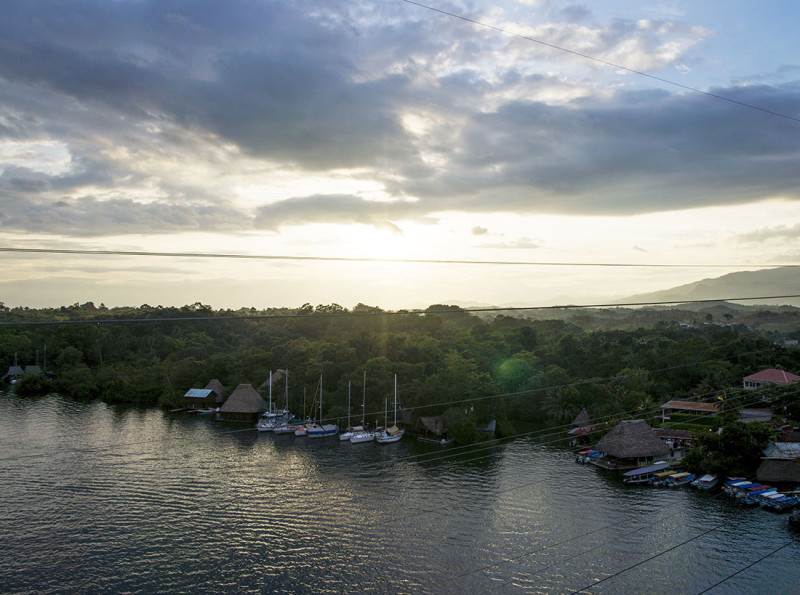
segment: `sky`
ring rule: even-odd
[[[543,0],[468,2],[232,0],[4,0],[0,28],[0,250],[4,248],[0,300],[9,306],[46,307],[88,302],[116,306],[205,304],[217,308],[366,304],[389,309],[425,307],[437,303],[496,306],[596,303],[726,274],[800,262],[800,38],[800,4],[773,1],[612,1],[585,4]],[[112,252],[143,252],[163,255],[131,256]]]

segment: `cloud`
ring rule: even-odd
[[[783,225],[755,230],[751,232],[739,235],[735,238],[741,241],[756,243],[763,243],[772,240],[790,240],[795,241],[800,240],[800,222],[793,225]]]
[[[474,235],[484,235],[488,234],[488,229],[484,227],[478,226],[476,226],[472,228],[471,233]]]
[[[136,2],[7,0],[0,28],[0,140],[17,144],[13,160],[0,162],[1,222],[4,228],[77,235],[171,233],[186,230],[274,229],[311,223],[356,223],[399,230],[398,221],[430,222],[438,212],[620,215],[749,202],[777,196],[796,201],[800,182],[795,135],[786,133],[787,121],[740,105],[666,87],[650,90],[650,82],[558,51],[534,52],[530,42],[404,7],[337,2],[327,4],[229,1],[143,0]],[[618,20],[602,23],[583,6],[571,5],[533,20],[527,5],[525,21],[538,23],[523,32],[552,43],[637,69],[675,68],[692,62],[690,52],[710,32],[680,20]],[[322,188],[304,193],[275,191],[264,171],[351,178],[382,190],[383,202]],[[711,93],[790,115],[800,99],[797,83],[765,84],[711,89]],[[43,166],[35,152],[25,153],[26,146],[54,143],[63,151],[57,166]],[[506,24],[519,16],[510,5],[490,14],[470,13],[471,17]]]
[[[414,220],[420,223],[431,223],[431,218],[426,216],[426,209],[415,203],[395,201],[391,202],[366,200],[352,195],[315,195],[304,197],[297,197],[262,206],[257,209],[254,223],[257,229],[275,230],[284,226],[320,223],[343,224],[362,224],[390,230],[398,233],[402,230],[395,222],[399,220]]]

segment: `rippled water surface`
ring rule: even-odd
[[[76,402],[53,395],[35,400],[0,394],[0,591],[7,593],[105,592],[412,593],[567,593],[583,590],[594,593],[745,593],[800,593],[800,538],[788,529],[786,516],[742,508],[722,497],[692,491],[626,487],[613,475],[574,463],[569,452],[524,440],[466,451],[420,445],[410,439],[391,445],[341,443],[337,438],[315,440],[268,434],[199,417],[161,411]]]

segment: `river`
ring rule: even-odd
[[[219,593],[671,593],[800,593],[800,537],[787,528],[787,516],[741,507],[725,497],[684,488],[664,489],[624,486],[616,475],[574,462],[571,452],[524,437],[501,445],[443,449],[417,443],[409,437],[394,445],[352,444],[333,438],[315,440],[263,433],[200,416],[66,399],[56,395],[28,399],[0,393],[0,589],[3,593],[124,592]]]

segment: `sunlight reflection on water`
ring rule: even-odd
[[[725,582],[715,592],[747,592],[766,585],[771,593],[793,593],[800,576],[796,563],[800,542],[787,531],[785,516],[741,508],[726,500],[690,491],[625,487],[613,475],[573,463],[571,453],[522,440],[470,454],[417,444],[412,440],[385,446],[270,435],[200,417],[66,400],[54,395],[38,399],[0,395],[0,480],[2,487],[0,547],[15,554],[0,561],[0,583],[4,592],[39,591],[343,592],[354,588],[361,592],[527,592],[560,593],[593,585],[592,592],[694,593],[719,581],[789,539],[792,546]],[[686,539],[691,543],[665,552]]]

